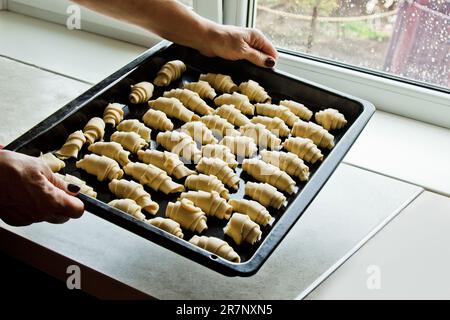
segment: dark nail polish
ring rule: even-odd
[[[272,57],[268,57],[265,61],[265,65],[270,68],[274,66],[275,65],[275,61]]]
[[[68,184],[68,188],[69,192],[74,193],[78,193],[80,191],[80,187],[74,184]]]

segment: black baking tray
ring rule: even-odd
[[[261,242],[257,245],[234,245],[233,241],[223,234],[224,221],[208,217],[208,230],[205,235],[218,237],[227,240],[241,256],[242,263],[232,263],[186,242],[193,234],[183,229],[185,240],[177,238],[146,223],[141,222],[106,204],[113,198],[105,182],[98,182],[95,177],[75,168],[75,159],[66,161],[66,167],[61,171],[82,178],[98,192],[98,200],[79,194],[88,211],[151,241],[227,276],[249,276],[255,274],[283,239],[321,189],[363,129],[375,110],[371,103],[280,71],[260,68],[245,61],[228,61],[218,58],[208,58],[189,48],[163,41],[140,56],[66,105],[6,147],[7,149],[34,156],[56,150],[62,145],[69,134],[76,130],[81,130],[91,117],[102,116],[104,109],[109,102],[116,102],[124,104],[125,118],[141,118],[148,108],[147,104],[128,106],[128,96],[131,85],[141,81],[152,81],[156,73],[165,62],[175,59],[183,60],[188,67],[181,79],[164,88],[155,87],[154,98],[161,96],[164,91],[181,86],[183,82],[197,81],[200,73],[212,72],[230,75],[236,83],[252,79],[260,83],[268,92],[276,104],[283,99],[291,99],[301,102],[314,112],[329,107],[337,109],[346,116],[349,124],[342,130],[334,131],[336,146],[330,151],[321,149],[325,157],[323,163],[310,165],[310,179],[307,183],[297,182],[299,189],[296,193],[289,197],[287,206],[278,210],[269,210],[275,219],[272,225],[262,228],[263,234]],[[176,200],[178,194],[169,196],[147,189],[160,205],[158,216],[163,216],[167,202]],[[255,181],[242,171],[239,165],[236,171],[241,179],[239,190],[231,194],[231,198],[243,198],[245,181]],[[157,133],[153,130],[151,148],[159,148],[154,141]],[[87,152],[85,145],[80,153],[79,158],[83,157]],[[112,130],[107,128],[105,138],[107,142]],[[181,124],[175,121],[176,127]]]

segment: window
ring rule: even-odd
[[[446,91],[450,86],[450,2],[446,0],[258,0],[256,8],[256,27],[262,31],[280,48],[330,60],[335,62],[382,72],[439,87]]]

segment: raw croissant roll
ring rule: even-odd
[[[186,72],[186,66],[182,61],[178,60],[173,60],[168,62],[164,65],[162,67],[158,72],[156,77],[153,82],[156,86],[160,86],[160,87],[169,85],[171,82],[181,77],[182,73]]]
[[[217,158],[202,158],[199,162],[196,167],[197,171],[209,175],[214,175],[226,185],[236,190],[238,189],[239,183],[239,178],[233,170],[223,161]]]
[[[163,111],[167,116],[176,118],[184,122],[194,121],[199,120],[199,116],[185,107],[177,98],[160,97],[155,100],[148,101],[149,106],[157,110]]]
[[[281,119],[289,126],[293,126],[295,122],[300,120],[299,117],[292,113],[288,108],[284,106],[280,106],[272,104],[264,103],[258,103],[254,106],[256,106],[256,113],[259,115],[271,117],[277,117]]]
[[[173,130],[174,125],[164,112],[157,110],[149,109],[144,115],[142,121],[148,126],[153,129],[163,131],[168,131]]]
[[[225,199],[229,199],[229,193],[222,182],[216,177],[212,175],[198,174],[200,175],[192,175],[187,177],[185,181],[185,185],[188,189],[195,190],[201,190],[209,192],[216,191],[219,195]]]
[[[144,188],[141,184],[123,179],[119,180],[115,179],[109,183],[109,189],[116,197],[126,199],[131,199],[135,201],[142,209],[154,215],[156,214],[159,209],[159,206],[156,202],[152,201],[150,194],[146,192]]]
[[[177,155],[170,152],[165,151],[163,152],[155,150],[139,150],[138,153],[138,158],[142,161],[147,164],[151,164],[165,171],[170,175],[175,177],[177,179],[181,179],[185,177],[197,173],[187,168]]]
[[[83,133],[86,139],[86,143],[89,145],[93,143],[98,140],[102,140],[105,132],[105,123],[101,118],[95,117],[91,119],[90,119],[86,125],[83,130]]]
[[[249,82],[244,82],[239,85],[239,90],[240,92],[248,97],[250,101],[253,101],[259,103],[264,103],[271,102],[271,98],[267,93],[265,89],[261,86],[260,86],[258,82],[251,80],[247,81]]]
[[[93,154],[89,154],[82,159],[76,162],[76,167],[84,170],[90,174],[95,175],[99,181],[108,180],[119,179],[123,176],[123,172],[120,168],[119,164],[114,160],[104,156],[100,156]]]
[[[201,157],[201,151],[198,149],[196,144],[191,137],[185,133],[174,131],[169,131],[165,132],[158,133],[156,140],[158,144],[162,145],[166,149],[182,157],[189,162],[191,160],[195,163],[197,163]]]
[[[111,135],[110,139],[112,142],[116,142],[120,144],[126,149],[134,153],[135,153],[145,147],[149,144],[136,133],[134,132],[124,132],[116,131]]]
[[[310,120],[313,114],[314,113],[302,104],[291,100],[282,100],[279,105],[287,107],[290,111],[300,118],[300,119],[308,121]]]
[[[233,125],[226,120],[217,115],[207,115],[209,116],[205,116],[201,117],[200,121],[204,123],[209,129],[218,134],[222,136],[238,136],[240,135],[239,131],[235,130]]]
[[[317,146],[326,148],[331,149],[334,147],[334,136],[332,135],[325,129],[323,127],[312,122],[305,122],[299,119],[293,126],[291,132],[292,136],[298,136],[311,139]]]
[[[128,214],[141,221],[145,220],[145,215],[141,212],[141,208],[134,200],[128,199],[117,199],[108,203],[109,205],[122,211]]]
[[[212,132],[203,122],[199,121],[195,121],[186,123],[182,126],[181,125],[180,131],[187,134],[192,137],[194,141],[200,142],[202,144],[215,144],[219,141],[215,138]]]
[[[265,227],[270,221],[272,217],[266,208],[261,204],[257,202],[252,200],[240,199],[232,199],[228,202],[232,207],[233,211],[248,215],[251,220]]]
[[[241,127],[240,131],[242,135],[252,138],[255,143],[260,147],[264,148],[277,149],[281,144],[281,140],[275,135],[270,132],[264,125],[260,124],[249,123]]]
[[[208,82],[200,80],[197,82],[185,83],[183,87],[184,88],[195,92],[203,99],[209,99],[213,100],[216,95],[215,91]]]
[[[267,183],[263,183],[247,182],[245,186],[245,195],[246,195],[257,201],[266,207],[272,207],[278,209],[285,203],[286,197],[274,187]]]
[[[252,124],[253,123],[258,124],[258,123],[263,125],[274,134],[279,137],[286,137],[290,134],[290,130],[283,120],[277,117],[257,116],[256,116],[251,119]]]
[[[182,239],[183,239],[184,236],[180,227],[180,224],[175,221],[171,219],[159,217],[157,217],[146,221],[150,224],[173,235]]]
[[[232,105],[222,105],[222,106],[216,109],[214,113],[225,119],[232,124],[236,126],[241,126],[251,122],[250,121],[246,116],[241,113],[241,111],[236,108]]]
[[[99,155],[105,156],[114,160],[118,162],[122,167],[130,162],[129,158],[130,152],[124,150],[121,144],[114,142],[98,142],[88,146],[88,150],[95,153]]]
[[[172,98],[176,98],[182,102],[184,106],[193,111],[199,114],[203,115],[212,114],[214,109],[209,106],[196,92],[186,89],[173,89],[164,93],[164,97]]]
[[[317,162],[323,160],[323,156],[320,150],[313,142],[312,140],[305,138],[296,137],[292,137],[285,140],[283,144],[283,148],[295,154],[300,158],[304,160],[313,164]]]
[[[267,163],[261,160],[255,159],[244,159],[242,166],[243,170],[247,172],[251,176],[255,178],[256,180],[267,183],[273,186],[282,191],[284,191],[290,194],[294,193],[295,189],[295,182],[286,172],[282,171],[277,167]]]
[[[309,167],[304,164],[303,160],[299,158],[295,153],[287,152],[271,151],[264,150],[260,152],[262,160],[275,166],[284,171],[293,177],[297,177],[301,181],[307,181],[309,178]]]
[[[193,202],[187,199],[183,199],[175,203],[169,202],[166,209],[165,213],[166,217],[170,218],[179,223],[182,227],[197,233],[201,233],[208,228],[206,222],[207,219],[205,213],[199,208],[195,206]]]
[[[199,236],[195,235],[188,241],[191,243],[205,250],[232,262],[237,263],[241,261],[239,256],[229,244],[225,241],[215,237]]]
[[[56,156],[60,159],[64,160],[72,157],[77,158],[79,152],[83,145],[86,141],[86,139],[82,131],[78,130],[68,136],[68,137],[62,148],[55,152]]]
[[[54,173],[59,171],[63,168],[65,167],[65,162],[59,159],[51,153],[42,154],[41,152],[41,155],[39,157],[51,170]]]
[[[105,124],[109,124],[113,126],[111,127],[116,127],[116,125],[122,121],[124,116],[123,105],[116,103],[110,103],[105,109],[103,115],[103,119],[105,123]]]
[[[93,198],[97,198],[97,194],[92,187],[88,186],[85,181],[82,180],[76,177],[69,174],[64,175],[58,174],[60,173],[56,173],[54,174],[63,180],[68,183],[74,184],[80,187],[80,193],[84,194]]]
[[[200,208],[209,216],[214,216],[220,219],[229,219],[231,215],[232,211],[232,206],[228,204],[226,200],[220,196],[216,191],[207,192],[203,191],[189,191],[181,194],[179,200],[184,199],[188,199],[194,203],[194,205]]]
[[[166,172],[151,164],[135,163],[131,162],[124,167],[125,173],[130,176],[139,181],[142,185],[146,185],[156,191],[160,191],[164,193],[164,194],[175,193],[184,191],[184,186],[174,182],[172,180],[167,174]]]
[[[253,244],[261,239],[262,233],[258,224],[252,221],[249,216],[244,214],[238,213],[234,213],[228,223],[224,229],[224,233],[229,236],[239,245],[243,242],[247,242]]]
[[[216,90],[220,92],[226,93],[230,93],[234,92],[238,90],[238,86],[233,82],[231,77],[227,75],[210,73],[206,73],[208,74],[201,74],[199,80],[202,80],[207,82]]]
[[[144,103],[148,101],[149,101],[153,94],[154,88],[153,84],[152,84],[148,82],[141,82],[139,83],[131,86],[131,92],[129,96],[129,99],[131,103],[136,104]]]
[[[119,131],[128,132],[134,132],[136,133],[143,139],[147,142],[150,142],[151,138],[151,129],[145,126],[145,124],[136,119],[131,119],[129,120],[125,120],[120,123],[117,127],[118,132]]]
[[[339,112],[338,110],[330,108],[323,110],[316,113],[315,116],[316,122],[320,124],[324,129],[329,130],[341,129],[347,124],[347,120],[345,119],[344,115]]]
[[[231,93],[233,94],[223,94],[220,96],[214,99],[214,102],[216,106],[226,105],[224,104],[232,105],[234,106],[244,114],[249,115],[253,115],[255,109],[254,105],[250,103],[249,98],[245,95],[235,92]]]
[[[202,156],[206,158],[218,158],[227,163],[229,167],[233,169],[237,167],[238,166],[238,162],[236,161],[235,156],[228,147],[224,145],[214,144],[210,144],[202,147],[201,152],[202,150]]]
[[[221,145],[225,145],[230,149],[232,153],[241,158],[253,156],[257,151],[257,147],[252,138],[244,136],[225,136],[220,142]]]

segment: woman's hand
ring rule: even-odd
[[[278,56],[277,52],[270,41],[258,30],[249,28],[244,28],[232,26],[226,26],[215,24],[210,29],[207,38],[203,40],[201,45],[197,49],[203,54],[207,56],[218,56],[230,60],[247,60],[256,65],[269,68],[273,67]]]
[[[73,196],[79,191],[79,187],[65,182],[53,174],[49,168],[39,159],[8,151],[0,150],[0,218],[8,224],[16,226],[24,226],[37,222],[46,221],[52,223],[63,223],[72,218],[80,218],[84,211],[84,206],[81,200]]]

